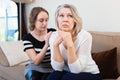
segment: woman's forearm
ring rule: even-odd
[[[54,49],[53,53],[54,51],[53,55],[53,59],[58,62],[63,62],[63,60],[62,56],[60,52],[59,46],[55,46],[54,44]]]
[[[68,64],[74,63],[78,58],[76,53],[75,50],[73,43],[72,45],[71,45],[67,47],[68,51],[68,55],[67,53],[68,59]]]
[[[48,47],[48,45],[44,45],[44,46],[40,53],[38,54],[37,55],[35,59],[34,60],[34,64],[38,65],[40,62],[41,64],[41,62],[44,58],[46,54]]]

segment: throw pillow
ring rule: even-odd
[[[106,79],[113,78],[113,79],[118,77],[119,75],[117,65],[117,48],[116,47],[114,48],[109,50],[98,52],[92,53],[92,56],[98,66],[99,69],[103,79]]]
[[[3,56],[6,58],[8,62],[7,65],[9,66],[13,66],[28,62],[29,61],[29,57],[27,55],[23,50],[23,45],[21,39],[20,41],[6,42],[0,42],[0,46],[2,51],[2,54],[6,56]]]

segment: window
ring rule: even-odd
[[[10,1],[6,0],[0,0],[0,11],[1,9],[0,14],[0,41],[14,41],[18,40],[18,11],[17,6],[15,2],[8,0]]]

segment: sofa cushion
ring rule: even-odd
[[[116,47],[114,48],[109,50],[98,52],[92,53],[92,56],[99,68],[101,74],[104,79],[111,78],[115,79],[116,78],[119,76],[117,65],[117,48]]]
[[[22,41],[15,41],[11,42],[0,42],[0,48],[1,46],[0,54],[2,55],[2,59],[0,59],[1,64],[5,65],[6,66],[14,66],[19,64],[24,63],[29,61],[29,57],[27,55],[23,50],[23,46]]]

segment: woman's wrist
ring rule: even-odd
[[[54,44],[54,46],[53,44],[54,48],[56,48],[60,45]]]
[[[48,48],[49,44],[45,44],[44,47]]]

